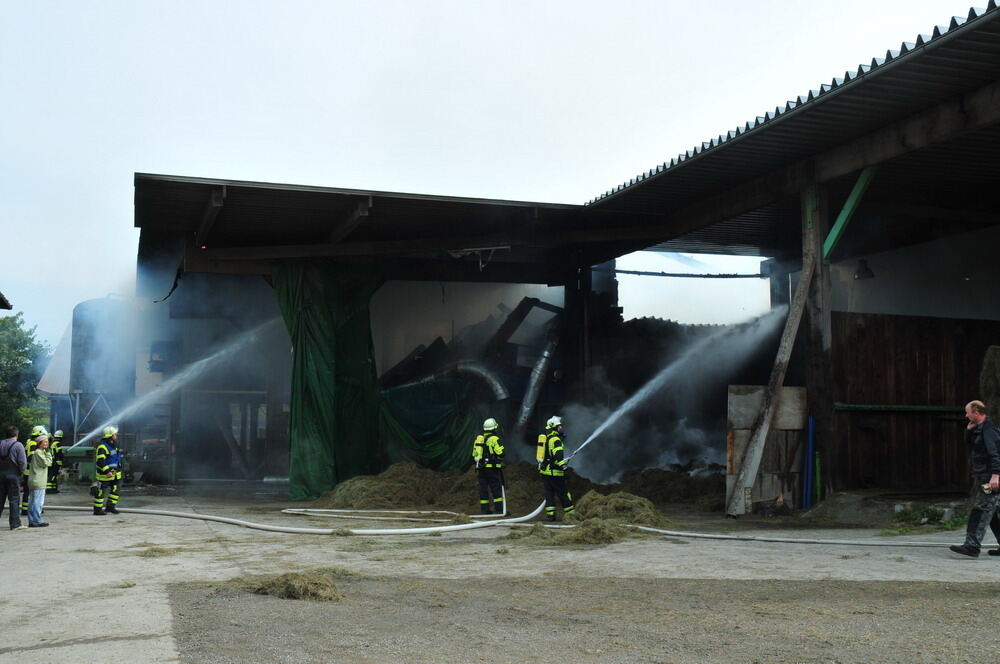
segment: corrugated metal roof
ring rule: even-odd
[[[900,46],[797,97],[628,180],[587,203],[592,206],[612,206],[633,211],[648,210],[655,205],[662,212],[665,198],[680,205],[712,189],[719,189],[748,177],[750,173],[761,173],[868,132],[894,118],[909,115],[955,95],[997,79],[1000,74],[1000,25],[996,20],[1000,14],[996,0],[990,0],[986,8],[971,8],[966,16],[954,16],[948,24],[936,26],[929,34],[919,34],[913,42],[902,42]]]

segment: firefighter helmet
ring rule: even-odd
[[[37,425],[32,428],[31,437],[36,437],[42,435],[47,435],[47,431],[43,425]]]
[[[111,425],[104,427],[102,432],[103,438],[109,438],[113,436],[118,433],[118,427]]]
[[[63,436],[63,431],[61,430],[56,430],[53,434],[54,439],[55,438],[62,438]]]
[[[499,427],[497,420],[491,417],[485,420],[483,424],[483,431],[496,431]]]
[[[562,421],[560,416],[552,416],[547,420],[546,425],[546,429],[553,429],[557,427],[562,425]]]

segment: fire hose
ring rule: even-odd
[[[360,536],[395,535],[411,535],[461,531],[495,526],[513,527],[537,517],[544,509],[544,502],[525,516],[475,521],[471,523],[412,528],[368,529],[291,527],[257,523],[221,516],[197,513],[139,508],[119,508],[119,512],[126,513],[182,518],[218,522],[263,531],[296,534]],[[737,535],[669,530],[633,524],[624,524],[630,528],[666,536],[701,539],[777,543],[908,548],[943,548],[947,543],[910,541],[897,542],[778,537],[778,536]],[[447,513],[443,512],[388,510],[341,510],[347,512],[410,514]],[[91,507],[57,506],[46,505],[45,510],[76,511],[89,512]],[[317,510],[311,509],[298,509],[290,513],[309,515]],[[543,524],[547,527],[568,528],[577,527],[571,524]],[[325,512],[334,512],[334,510],[319,510]]]

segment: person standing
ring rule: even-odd
[[[504,510],[503,499],[503,479],[502,475],[504,448],[499,436],[499,423],[493,418],[489,418],[484,421],[483,432],[476,437],[473,447],[472,455],[477,471],[481,514],[502,514]]]
[[[21,522],[18,496],[22,474],[27,465],[24,447],[17,439],[20,430],[15,426],[10,426],[5,430],[6,437],[0,443],[0,518],[5,504],[9,509],[9,524],[11,530],[27,529]]]
[[[116,506],[118,502],[122,475],[121,466],[121,455],[117,446],[117,437],[118,429],[114,426],[106,426],[102,432],[102,439],[95,449],[95,478],[98,483],[97,491],[93,504],[93,515],[118,514]]]
[[[564,456],[564,447],[562,439],[563,428],[561,417],[553,415],[546,423],[545,441],[539,465],[539,471],[543,478],[545,501],[545,511],[549,521],[556,521],[556,499],[558,499],[563,509],[564,514],[570,514],[576,509],[566,483],[566,462]]]
[[[36,447],[28,463],[28,485],[30,493],[28,509],[28,528],[43,527],[50,525],[42,519],[42,510],[44,506],[49,469],[54,461],[49,445],[47,434],[37,436]]]
[[[973,505],[968,519],[966,536],[964,544],[950,546],[950,550],[958,554],[977,558],[980,554],[982,540],[987,527],[995,516],[1000,498],[1000,433],[989,417],[985,405],[980,401],[973,401],[965,406],[965,415],[969,422],[966,429],[965,438],[968,447],[970,470],[975,483]]]
[[[48,482],[46,488],[46,494],[58,494],[59,490],[58,485],[60,472],[64,464],[64,453],[62,448],[63,430],[56,430],[53,434],[50,441],[50,449],[53,459],[53,464],[48,473]]]
[[[31,459],[37,446],[37,440],[39,436],[48,435],[47,431],[43,425],[35,425],[24,446],[27,460],[29,467]],[[29,468],[25,466],[21,480],[21,494],[20,515],[25,517],[28,513],[28,507],[30,490],[28,484]]]

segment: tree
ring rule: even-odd
[[[0,317],[0,427],[15,425],[25,432],[38,423],[40,418],[44,421],[49,420],[45,399],[41,398],[35,388],[51,356],[51,348],[36,339],[36,327],[27,330],[20,312],[13,316]]]

